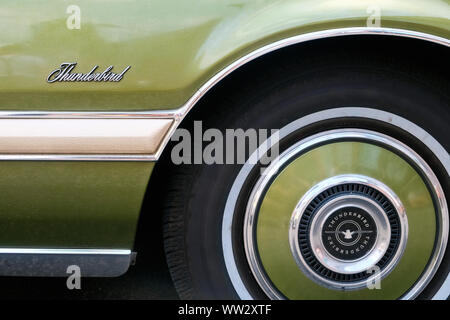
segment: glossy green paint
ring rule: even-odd
[[[373,0],[258,0],[188,1],[164,0],[1,0],[0,8],[0,110],[81,111],[128,111],[178,108],[190,98],[198,88],[220,70],[240,57],[265,45],[290,36],[334,28],[366,26],[368,6],[373,4]],[[131,248],[140,208],[145,190],[153,165],[142,163],[27,162],[0,162],[0,246]],[[420,31],[448,38],[450,33],[450,16],[449,1],[433,0],[376,0],[382,11],[382,26]],[[79,62],[76,71],[87,72],[97,64],[101,70],[112,64],[118,71],[131,64],[131,68],[120,83],[46,83],[47,75],[63,62]],[[66,26],[68,5],[78,5],[81,10],[81,30],[69,30]]]
[[[154,164],[139,162],[19,162],[1,161],[0,166],[0,247],[53,248],[97,248],[128,249],[132,248],[138,219],[148,180]]]
[[[450,33],[450,8],[448,0],[340,0],[225,0],[221,1],[199,0],[194,1],[160,0],[2,0],[0,4],[0,64],[0,110],[116,110],[121,111],[177,108],[187,101],[197,89],[222,68],[238,58],[262,46],[290,36],[333,28],[356,27],[365,27],[368,15],[367,8],[376,3],[381,10],[381,26],[419,31],[448,38]],[[95,64],[103,68],[113,64],[118,71],[131,64],[131,69],[120,83],[61,83],[47,84],[46,79],[50,72],[58,67],[62,62],[78,62],[77,72],[88,72]],[[81,8],[81,30],[70,30],[66,27],[67,7],[75,4]]]
[[[270,187],[262,203],[257,222],[257,245],[263,266],[272,281],[284,295],[291,299],[396,299],[406,292],[420,276],[431,256],[434,244],[436,228],[436,218],[432,199],[424,182],[415,170],[404,160],[387,149],[363,142],[338,142],[316,148],[297,158],[280,173]],[[305,192],[320,181],[341,174],[361,174],[377,179],[390,187],[397,195],[405,207],[409,226],[408,242],[404,254],[396,268],[382,281],[380,290],[365,289],[347,292],[331,290],[317,284],[305,276],[296,264],[290,250],[288,236],[290,219],[296,205]]]

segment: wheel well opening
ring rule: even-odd
[[[448,84],[442,79],[448,79],[450,64],[448,60],[449,47],[425,40],[388,35],[350,35],[308,41],[281,48],[261,56],[243,65],[221,80],[202,96],[197,103],[193,106],[181,123],[181,127],[194,119],[202,119],[213,108],[217,100],[230,99],[230,92],[233,96],[257,87],[261,80],[271,76],[277,76],[281,71],[289,75],[294,66],[306,69],[313,64],[325,66],[345,62],[348,66],[363,62],[384,65],[388,68],[398,69],[411,75],[415,74],[418,80],[427,82],[432,81],[430,85],[448,95]]]

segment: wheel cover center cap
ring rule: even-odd
[[[331,255],[338,259],[345,260],[355,260],[364,256],[371,251],[375,244],[377,237],[377,229],[375,221],[367,211],[357,207],[344,207],[333,212],[326,220],[322,229],[322,241],[325,248]]]
[[[364,288],[368,280],[375,277],[384,278],[389,273],[399,260],[403,252],[407,234],[405,229],[407,222],[403,207],[394,193],[387,186],[376,180],[366,176],[350,175],[341,175],[323,181],[309,190],[300,200],[291,217],[291,223],[292,227],[289,232],[291,251],[298,266],[309,278],[326,287],[341,290],[351,290]],[[377,270],[377,276],[372,273]]]

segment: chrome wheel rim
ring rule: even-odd
[[[415,168],[423,174],[436,202],[438,224],[436,248],[420,279],[400,298],[409,299],[416,297],[423,289],[431,279],[436,271],[444,254],[448,235],[448,217],[447,206],[443,192],[438,180],[431,169],[420,156],[404,144],[386,135],[371,131],[359,129],[340,129],[323,133],[304,139],[288,149],[266,170],[266,174],[258,180],[251,194],[244,223],[244,238],[245,252],[254,277],[267,296],[273,299],[283,299],[287,297],[274,287],[271,280],[260,265],[258,253],[253,250],[255,243],[255,238],[252,231],[257,221],[258,202],[254,199],[260,199],[266,192],[264,188],[269,183],[271,179],[284,165],[283,159],[290,159],[300,152],[311,148],[319,143],[323,143],[324,139],[328,142],[351,138],[352,139],[375,142],[388,147],[405,156],[414,164]],[[230,255],[233,251],[230,245],[232,241],[228,232],[233,216],[233,200],[235,193],[242,181],[239,176],[229,195],[225,212],[222,236],[223,240],[225,260],[230,277],[240,297],[251,300],[252,296],[246,288],[241,279],[234,260]],[[399,123],[403,126],[407,125],[410,128],[415,125],[400,117],[381,111],[363,108],[341,108],[318,113],[323,115],[328,114],[331,118],[346,115],[351,111],[356,115],[364,114],[365,118],[369,110],[372,115],[391,119],[391,123]],[[281,130],[281,138],[300,127],[294,123],[304,123],[306,119],[300,119]],[[251,168],[244,166],[240,174],[245,177]],[[391,267],[386,269],[384,277],[396,266],[395,260]],[[317,118],[317,114],[306,117],[311,119]],[[437,151],[444,155],[438,144]],[[402,249],[398,253],[401,258]]]

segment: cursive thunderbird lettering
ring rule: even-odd
[[[47,83],[62,82],[118,82],[123,79],[124,74],[132,67],[128,66],[120,73],[116,73],[112,72],[113,67],[112,65],[107,68],[102,72],[95,72],[99,66],[94,66],[90,72],[85,74],[72,72],[78,63],[74,62],[72,63],[62,63],[58,69],[56,69],[50,73],[47,79]]]

